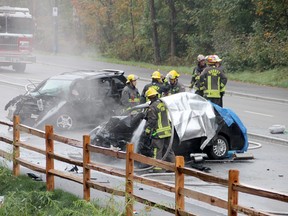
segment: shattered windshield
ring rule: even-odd
[[[55,96],[64,95],[68,95],[72,81],[73,80],[62,80],[48,79],[48,80],[39,86],[32,92],[30,94],[33,96],[40,95],[38,94],[44,95]]]

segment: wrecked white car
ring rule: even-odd
[[[171,124],[173,129],[170,144],[176,155],[181,155],[185,158],[190,158],[190,154],[197,153],[206,153],[210,159],[222,159],[227,157],[231,153],[242,153],[248,150],[248,145],[247,130],[239,118],[232,110],[220,107],[211,103],[200,96],[192,93],[185,92],[161,98],[168,108]],[[149,104],[144,104],[136,106],[129,110],[121,116],[114,116],[108,121],[100,125],[90,132],[91,140],[92,144],[109,148],[112,146],[124,150],[127,143],[132,143],[137,145],[137,151],[144,155],[151,156],[151,147],[147,141],[142,139],[143,136],[138,134],[139,142],[132,140],[133,134],[142,122],[144,117]]]

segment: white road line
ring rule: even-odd
[[[244,112],[253,114],[260,115],[268,117],[273,117],[275,116],[271,115],[260,113],[249,111],[245,110],[247,111],[244,111]]]

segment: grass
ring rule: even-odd
[[[258,71],[246,70],[234,72],[233,73],[226,71],[229,80],[239,81],[249,83],[253,83],[258,85],[271,86],[277,87],[288,88],[288,67],[280,67],[278,68],[272,69],[264,71]],[[191,67],[185,66],[178,66],[158,65],[142,62],[129,61],[125,61],[114,58],[109,58],[98,55],[91,53],[85,53],[77,57],[87,58],[93,60],[112,63],[132,66],[144,68],[148,69],[152,71],[159,70],[162,74],[166,75],[169,71],[174,69],[180,73],[187,74],[191,74],[194,67],[196,63],[190,66]],[[59,54],[62,55],[66,54]]]
[[[21,176],[17,177],[13,176],[10,170],[4,167],[0,167],[0,196],[4,196],[4,201],[0,209],[0,215],[11,216],[17,215],[28,216],[34,216],[38,215],[41,216],[51,215],[60,216],[84,216],[88,215],[103,216],[110,215],[108,216],[125,215],[116,211],[113,207],[115,204],[111,200],[107,202],[107,208],[98,207],[97,203],[87,202],[71,194],[58,189],[51,192],[46,191],[46,183],[35,181],[26,176]]]
[[[274,86],[277,87],[288,88],[288,68],[276,68],[278,69],[265,70],[267,71],[260,72],[256,72],[246,71],[230,74],[228,74],[230,79],[233,80],[245,82],[254,83],[260,85]]]
[[[249,70],[233,72],[226,71],[227,77],[231,80],[244,82],[267,86],[273,86],[277,87],[288,88],[288,67],[282,67],[263,71],[247,71]],[[191,67],[183,66],[175,66],[155,65],[147,63],[131,61],[123,61],[118,59],[110,58],[106,58],[98,56],[93,56],[89,57],[95,60],[113,63],[134,66],[150,69],[151,71],[158,70],[162,73],[165,74],[171,70],[175,70],[181,73],[187,74],[191,74],[192,70],[196,65],[192,65]]]

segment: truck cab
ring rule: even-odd
[[[26,63],[36,63],[36,57],[32,55],[33,43],[34,23],[32,15],[30,13],[28,8],[11,7],[7,6],[2,6],[0,9],[0,66],[12,66],[13,70],[17,72],[24,72],[26,68]]]

